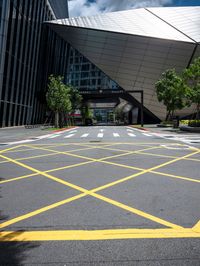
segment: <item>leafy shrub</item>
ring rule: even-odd
[[[183,125],[184,125],[188,126],[189,120],[180,120],[180,124]]]
[[[188,126],[195,127],[200,127],[200,120],[191,120],[188,122]]]

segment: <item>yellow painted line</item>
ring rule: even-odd
[[[108,198],[97,194],[94,192],[96,189],[90,191],[81,187],[68,182],[48,174],[40,171],[34,168],[24,164],[20,162],[18,162],[13,159],[0,155],[1,158],[7,159],[14,163],[32,171],[39,174],[44,176],[50,179],[67,186],[77,190],[86,194],[102,200],[106,202],[116,206],[123,209],[128,210],[128,211],[146,218],[169,227],[176,228],[182,228],[182,227],[166,221],[150,214],[141,211],[134,208]],[[4,227],[8,226],[11,220],[0,224],[0,228],[4,228]],[[14,219],[14,222],[12,222],[12,224],[16,222],[19,220],[15,220],[16,219],[21,219],[20,217],[24,217],[22,218],[25,219],[24,216],[19,216],[19,217]],[[110,186],[115,183],[116,182],[112,182],[111,184],[110,182]],[[44,210],[48,210],[48,206],[44,207],[47,208]],[[137,173],[133,176],[138,175]],[[142,174],[142,173],[143,172],[139,173]],[[100,190],[100,188],[97,189]]]
[[[200,220],[192,229],[197,232],[200,233]]]
[[[22,146],[23,145],[18,145],[13,147],[12,147],[1,150],[0,149],[0,154],[3,153],[16,149]]]
[[[141,151],[140,149],[139,151],[135,151],[127,152],[121,154],[109,156],[99,159],[98,160],[99,162],[109,159],[111,159],[123,156],[129,155],[136,154],[140,151]],[[141,149],[146,151],[147,150],[155,149],[155,147],[152,148],[151,146],[150,148]]]
[[[0,156],[1,157],[8,160],[13,163],[18,165],[31,171],[38,174],[46,177],[53,180],[70,187],[82,192],[86,192],[89,191],[76,185],[70,183],[61,179],[55,177],[39,170],[25,164],[17,161],[8,157],[1,155]]]
[[[72,153],[66,152],[60,152],[61,154],[65,154],[69,156],[72,156],[80,158],[87,160],[92,160],[94,162],[100,162],[105,161],[105,160],[119,157],[123,156],[128,155],[136,154],[140,152],[149,150],[156,149],[160,148],[160,146],[156,146],[154,147],[150,147],[139,150],[127,152],[120,154],[110,156],[98,159],[93,158],[89,157],[82,156],[76,155]],[[35,148],[38,149],[46,150],[52,152],[56,152],[58,151],[48,149],[44,148],[46,149],[41,148]]]
[[[53,151],[55,152],[45,154],[32,156],[28,157],[23,157],[15,159],[17,161],[22,161],[32,159],[43,157],[54,156],[52,155],[60,154],[60,151]],[[72,151],[73,152],[85,150],[95,149],[93,147],[91,148],[87,148],[79,149],[71,150],[70,152]],[[8,163],[8,162],[6,159],[5,161],[1,161],[0,164],[4,163]],[[35,149],[30,149],[33,150]]]
[[[158,157],[169,158],[173,158],[175,159],[180,157],[174,156],[160,154],[156,154],[147,152],[141,152],[144,150],[137,150],[139,151],[134,151],[139,154],[153,156]],[[115,148],[101,147],[96,146],[95,148],[101,149],[104,150],[115,151],[126,152],[130,152],[130,151],[122,149]],[[200,160],[199,159],[191,158],[185,158],[182,160],[195,161],[200,162]],[[150,146],[150,150],[151,148],[154,149],[164,149],[164,148],[160,146],[154,147],[155,146]],[[87,147],[90,145],[80,144],[83,146],[87,146]],[[109,143],[109,147],[110,146],[113,146],[117,144],[113,144],[111,145]],[[194,150],[196,151],[199,150],[195,148]],[[192,149],[188,149],[188,153],[189,151],[190,150]],[[179,145],[182,146],[182,144]]]
[[[8,226],[16,223],[29,218],[35,216],[44,212],[60,206],[64,204],[68,203],[81,198],[85,196],[87,194],[83,193],[76,196],[72,197],[66,199],[52,204],[41,208],[36,210],[23,215],[17,217],[4,222],[0,224],[0,228],[4,228]]]
[[[141,151],[143,151],[155,149],[159,148],[159,146],[155,146],[157,147],[151,147],[145,148],[140,150],[130,151],[120,154],[109,156],[95,160],[98,162],[101,162],[106,160],[109,159],[115,158],[128,155],[136,154],[140,152]]]
[[[149,155],[155,157],[153,156],[157,157],[170,158],[175,158],[175,159],[180,157],[168,155],[158,154],[151,153],[145,152],[139,152],[139,154],[145,155]],[[200,160],[199,159],[191,158],[185,158],[182,160],[195,161],[200,162]]]
[[[20,180],[25,179],[29,177],[35,176],[39,174],[35,173],[32,173],[34,174],[30,174],[22,176],[9,179],[1,181],[0,180],[0,184],[8,183],[11,182]]]
[[[26,165],[9,158],[2,155],[0,155],[1,158],[7,159],[14,163],[19,165],[32,171],[38,173],[47,177],[55,181],[65,185],[73,188],[82,192],[109,203],[118,207],[129,211],[133,213],[141,216],[151,220],[173,228],[182,228],[182,227],[171,223],[154,216],[136,209],[132,207],[130,207],[126,205],[103,196],[95,193],[92,191],[98,191],[101,189],[99,188],[89,191],[76,185],[72,184],[61,179],[55,177]],[[200,150],[170,161],[143,171],[132,176],[133,177],[135,177],[164,166],[187,157],[191,156],[200,152]],[[119,180],[103,186],[104,188],[112,186],[117,183],[121,183],[127,180],[127,178],[125,179],[121,179]],[[0,225],[0,228],[8,226],[4,223]],[[103,189],[102,187],[101,190]]]
[[[200,180],[188,177],[181,176],[170,174],[157,171],[152,171],[150,172],[158,175],[160,175],[165,176],[177,179],[179,179],[191,182],[200,183]]]
[[[127,150],[115,148],[112,148],[113,145],[114,146],[117,144],[115,143],[113,144],[108,144],[102,147],[100,146],[95,146],[95,148],[100,149],[112,151],[115,151],[126,152],[124,153],[129,152],[135,152],[133,151]],[[89,145],[85,144],[80,144],[83,146],[89,147]],[[153,146],[146,145],[144,146],[149,146],[146,148],[153,148]],[[111,148],[108,148],[110,145],[111,147]]]
[[[188,177],[181,176],[165,173],[157,171],[150,171],[148,172],[153,173],[159,175],[166,176],[178,179],[181,179],[187,181],[193,182],[200,183],[200,180]],[[141,168],[137,168],[139,167],[125,165],[121,164],[108,161],[101,161],[102,163],[118,166],[123,168],[132,169],[138,171],[143,171],[147,169]]]
[[[69,144],[63,143],[59,143],[61,144],[39,144],[35,145],[37,144],[31,145],[31,144],[28,146],[32,147],[32,146],[36,148],[37,147],[45,146],[47,148],[55,147],[66,146],[70,146],[73,144],[69,143],[71,144],[67,143]],[[30,148],[24,149],[25,148],[21,149],[11,150],[5,151],[9,153],[18,152],[30,151],[34,150],[34,148]],[[20,145],[20,147],[24,146],[25,145]]]
[[[21,149],[19,149],[7,151],[8,153],[19,152],[30,151],[34,149],[32,148],[23,149],[25,148]],[[53,145],[47,144],[45,144],[48,148],[49,147],[53,147],[56,145],[51,144]],[[40,144],[40,146],[38,143],[39,147],[43,145],[44,145],[44,144]],[[21,148],[23,146],[24,148],[24,145],[20,145]],[[62,144],[65,145],[70,145],[68,144]],[[36,144],[35,146],[37,146]]]
[[[169,229],[122,229],[100,230],[68,230],[46,231],[28,231],[24,232],[6,231],[0,233],[0,242],[4,242],[21,241],[19,242],[28,241],[86,241],[103,240],[126,239],[160,239],[183,238],[200,238],[200,233],[196,232],[189,228],[179,230]]]
[[[46,171],[44,171],[44,173],[48,173],[57,171],[61,170],[70,169],[68,168],[73,168],[81,166],[88,164],[90,164],[94,162],[92,161],[85,161],[87,162],[83,162],[75,164],[62,167],[48,170]]]
[[[15,159],[16,161],[20,161],[32,159],[43,157],[56,155],[56,153],[50,153],[48,154],[38,155],[27,157],[23,157]],[[0,164],[4,163],[8,163],[8,161],[4,160],[6,161],[1,161]],[[57,155],[59,153],[58,151]]]
[[[19,147],[19,149],[7,151],[6,153],[16,153],[14,152],[18,153],[16,152],[21,152],[33,150],[34,149],[30,148],[24,149],[25,148],[21,149]]]
[[[93,158],[79,155],[71,153],[72,152],[60,152],[58,153],[66,155],[79,158],[87,160],[90,160],[95,162],[99,162],[103,160],[114,158],[122,156],[134,154],[139,152],[139,151],[143,151],[159,148],[161,147],[157,146],[156,147],[152,147],[143,149],[138,151],[138,150],[134,151],[126,152],[121,154],[115,155],[110,156],[98,159]],[[44,148],[38,147],[39,148],[34,148],[36,149],[45,150],[51,152],[59,152],[54,150]],[[25,146],[30,146],[28,145],[27,145]]]
[[[91,163],[93,163],[93,161],[86,161],[88,162],[84,162],[76,164],[66,166],[57,168],[44,171],[42,172],[47,173],[48,173],[61,170],[72,168],[84,165]],[[31,174],[23,176],[12,178],[6,180],[0,181],[0,184],[8,183],[11,182],[16,181],[27,178],[28,178],[39,174],[35,173],[33,174]]]
[[[80,191],[100,199],[107,202],[111,204],[130,211],[136,214],[141,215],[146,218],[160,223],[166,225],[167,222],[168,226],[169,226],[173,228],[180,228],[180,226],[175,225],[171,223],[165,221],[161,219],[148,214],[134,208],[128,206],[121,203],[97,194],[91,191],[89,191],[78,186],[65,181],[61,179],[55,177],[26,165],[9,158],[2,155],[0,155],[1,158],[7,159],[14,163],[19,165],[32,171],[38,173],[47,177],[53,180]],[[183,158],[189,157],[200,152],[200,150],[199,150],[176,159],[174,159],[170,161],[140,172],[133,175],[132,177],[135,177],[143,174],[148,172],[162,167],[180,160]],[[116,183],[121,183],[127,180],[127,178],[125,179],[121,179],[117,181],[111,183],[106,186],[109,187]]]
[[[58,151],[60,152],[53,150],[45,148],[37,147],[38,148],[32,147],[37,150],[39,149],[40,150],[46,151],[53,152],[57,153],[58,152],[58,154],[62,154],[78,158],[87,160],[96,161],[96,159],[91,158],[79,155],[78,155],[68,152]],[[30,145],[25,145],[28,146]]]
[[[183,227],[167,221],[150,214],[147,213],[135,208],[129,206],[119,202],[111,199],[107,197],[97,194],[91,191],[89,191],[88,194],[92,196],[108,203],[115,206],[130,212],[137,215],[145,218],[152,221],[163,225],[169,227],[176,229],[178,229],[183,228]]]

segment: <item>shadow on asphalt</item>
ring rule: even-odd
[[[24,265],[23,263],[27,257],[30,250],[39,246],[38,242],[37,244],[28,242],[20,242],[12,241],[14,235],[10,234],[9,236],[8,234],[9,241],[1,242],[0,240],[0,265],[3,266],[11,265],[20,266]],[[1,210],[0,211],[0,223],[3,221],[8,220],[8,216],[5,216]],[[1,187],[0,189],[0,199],[1,197]],[[0,178],[0,182],[1,181],[4,179]],[[16,231],[19,232],[23,233],[23,231]]]

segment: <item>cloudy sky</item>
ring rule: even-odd
[[[69,4],[69,13],[70,17],[79,16],[86,16],[93,15],[104,12],[109,12],[123,10],[142,7],[169,6],[196,5],[200,5],[200,0],[68,0]]]

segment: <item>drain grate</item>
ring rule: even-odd
[[[97,143],[101,142],[101,140],[91,140],[90,143]]]

